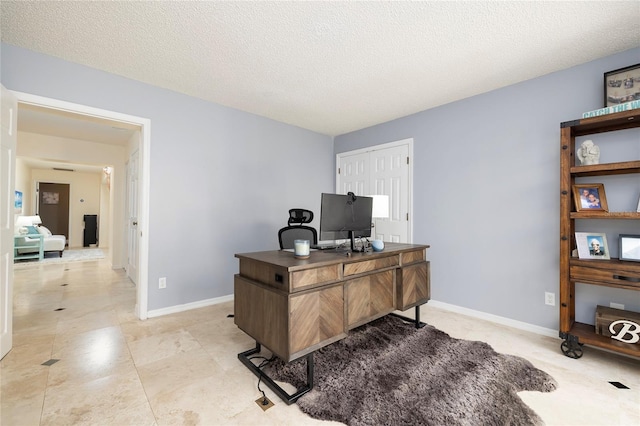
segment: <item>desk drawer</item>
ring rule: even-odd
[[[338,264],[319,267],[297,271],[291,273],[291,291],[297,291],[307,287],[314,286],[320,284],[328,283],[337,281],[341,279],[340,272],[340,265]]]
[[[603,261],[596,261],[586,262],[570,265],[570,279],[574,281],[592,284],[632,289],[640,289],[640,264],[633,264],[630,262],[623,262],[611,261],[607,262]]]
[[[405,265],[418,262],[425,261],[426,259],[426,249],[417,250],[408,252],[401,253],[401,265]]]
[[[351,263],[346,263],[344,266],[344,277],[355,275],[399,265],[399,257],[396,253],[396,255]]]
[[[347,328],[351,329],[371,321],[395,310],[395,269],[385,271],[351,279],[345,282],[345,292],[347,316]]]
[[[430,275],[429,262],[421,262],[399,268],[397,272],[396,293],[396,309],[403,311],[412,307],[426,303],[430,298]]]
[[[297,358],[303,354],[326,345],[345,336],[344,319],[344,292],[343,285],[339,283],[307,292],[302,292],[291,296],[289,300],[289,359]]]
[[[253,280],[272,287],[282,290],[288,290],[288,272],[286,268],[278,265],[275,265],[260,261],[256,261],[249,259],[240,259],[239,266],[239,275],[247,279]]]

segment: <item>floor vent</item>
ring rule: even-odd
[[[67,309],[65,308],[58,308],[53,311],[61,311]]]
[[[630,389],[627,386],[619,382],[615,381],[611,381],[610,384],[619,389]]]
[[[41,364],[41,365],[46,366],[50,366],[58,362],[60,360],[58,359],[49,359],[49,360]]]

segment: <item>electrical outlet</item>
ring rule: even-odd
[[[161,277],[163,278],[159,278],[159,289],[163,289],[166,288],[166,277]]]
[[[265,396],[256,400],[255,402],[265,411],[270,408],[274,406],[273,402],[269,400],[266,396]]]
[[[616,309],[624,310],[625,308],[624,304],[617,303],[613,302],[610,302],[610,307]]]
[[[555,306],[555,293],[549,292],[545,292],[545,303],[546,305]]]

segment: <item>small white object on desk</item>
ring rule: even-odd
[[[294,240],[294,254],[296,258],[308,258],[310,253],[310,241],[308,240]]]

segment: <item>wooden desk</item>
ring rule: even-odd
[[[419,305],[426,303],[430,296],[429,262],[425,259],[428,245],[385,243],[385,249],[381,252],[347,254],[334,251],[313,251],[308,259],[296,259],[290,251],[268,251],[234,255],[239,259],[239,272],[234,279],[234,323],[256,341],[256,349],[239,354],[240,359],[251,369],[242,357],[259,351],[262,344],[286,363],[308,355],[307,362],[313,362],[312,354],[315,350],[346,337],[349,330],[393,312],[416,307],[416,327],[419,322]],[[268,378],[259,370],[253,372],[264,378],[271,387]]]

